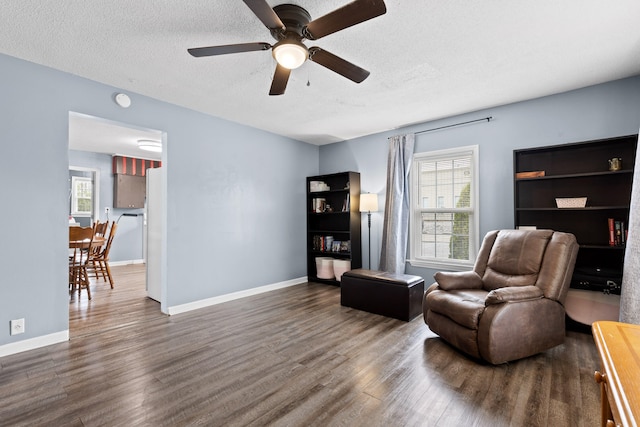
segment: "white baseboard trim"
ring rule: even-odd
[[[109,262],[110,266],[119,266],[135,264],[144,264],[146,260],[142,259],[135,259],[137,260],[133,260],[115,261],[116,262],[111,261]]]
[[[53,334],[45,335],[0,346],[0,357],[6,356],[50,345],[68,341],[69,339],[69,330],[64,330]]]
[[[167,313],[171,315],[179,314],[198,309],[215,305],[234,300],[267,292],[292,286],[307,282],[307,276],[268,285],[258,287],[214,297],[175,306],[169,307]]]

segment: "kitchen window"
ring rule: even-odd
[[[71,216],[91,216],[93,203],[93,186],[92,179],[90,178],[76,176],[72,176],[71,195]]]

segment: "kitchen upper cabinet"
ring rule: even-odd
[[[146,195],[146,177],[120,174],[115,174],[114,185],[114,208],[143,208],[145,203]]]

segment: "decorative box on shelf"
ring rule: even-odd
[[[576,197],[574,198],[556,198],[555,200],[558,208],[584,208],[586,205],[587,197]]]
[[[330,191],[330,186],[328,186],[325,182],[321,181],[310,181],[310,186],[309,191],[311,192],[315,192]]]
[[[531,178],[544,177],[545,175],[545,171],[528,171],[526,172],[517,172],[516,175],[516,179],[522,179]]]

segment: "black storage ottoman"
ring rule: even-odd
[[[346,271],[341,277],[341,305],[405,321],[409,321],[422,314],[422,302],[424,291],[424,278],[417,276],[391,273],[380,271],[361,269]]]

